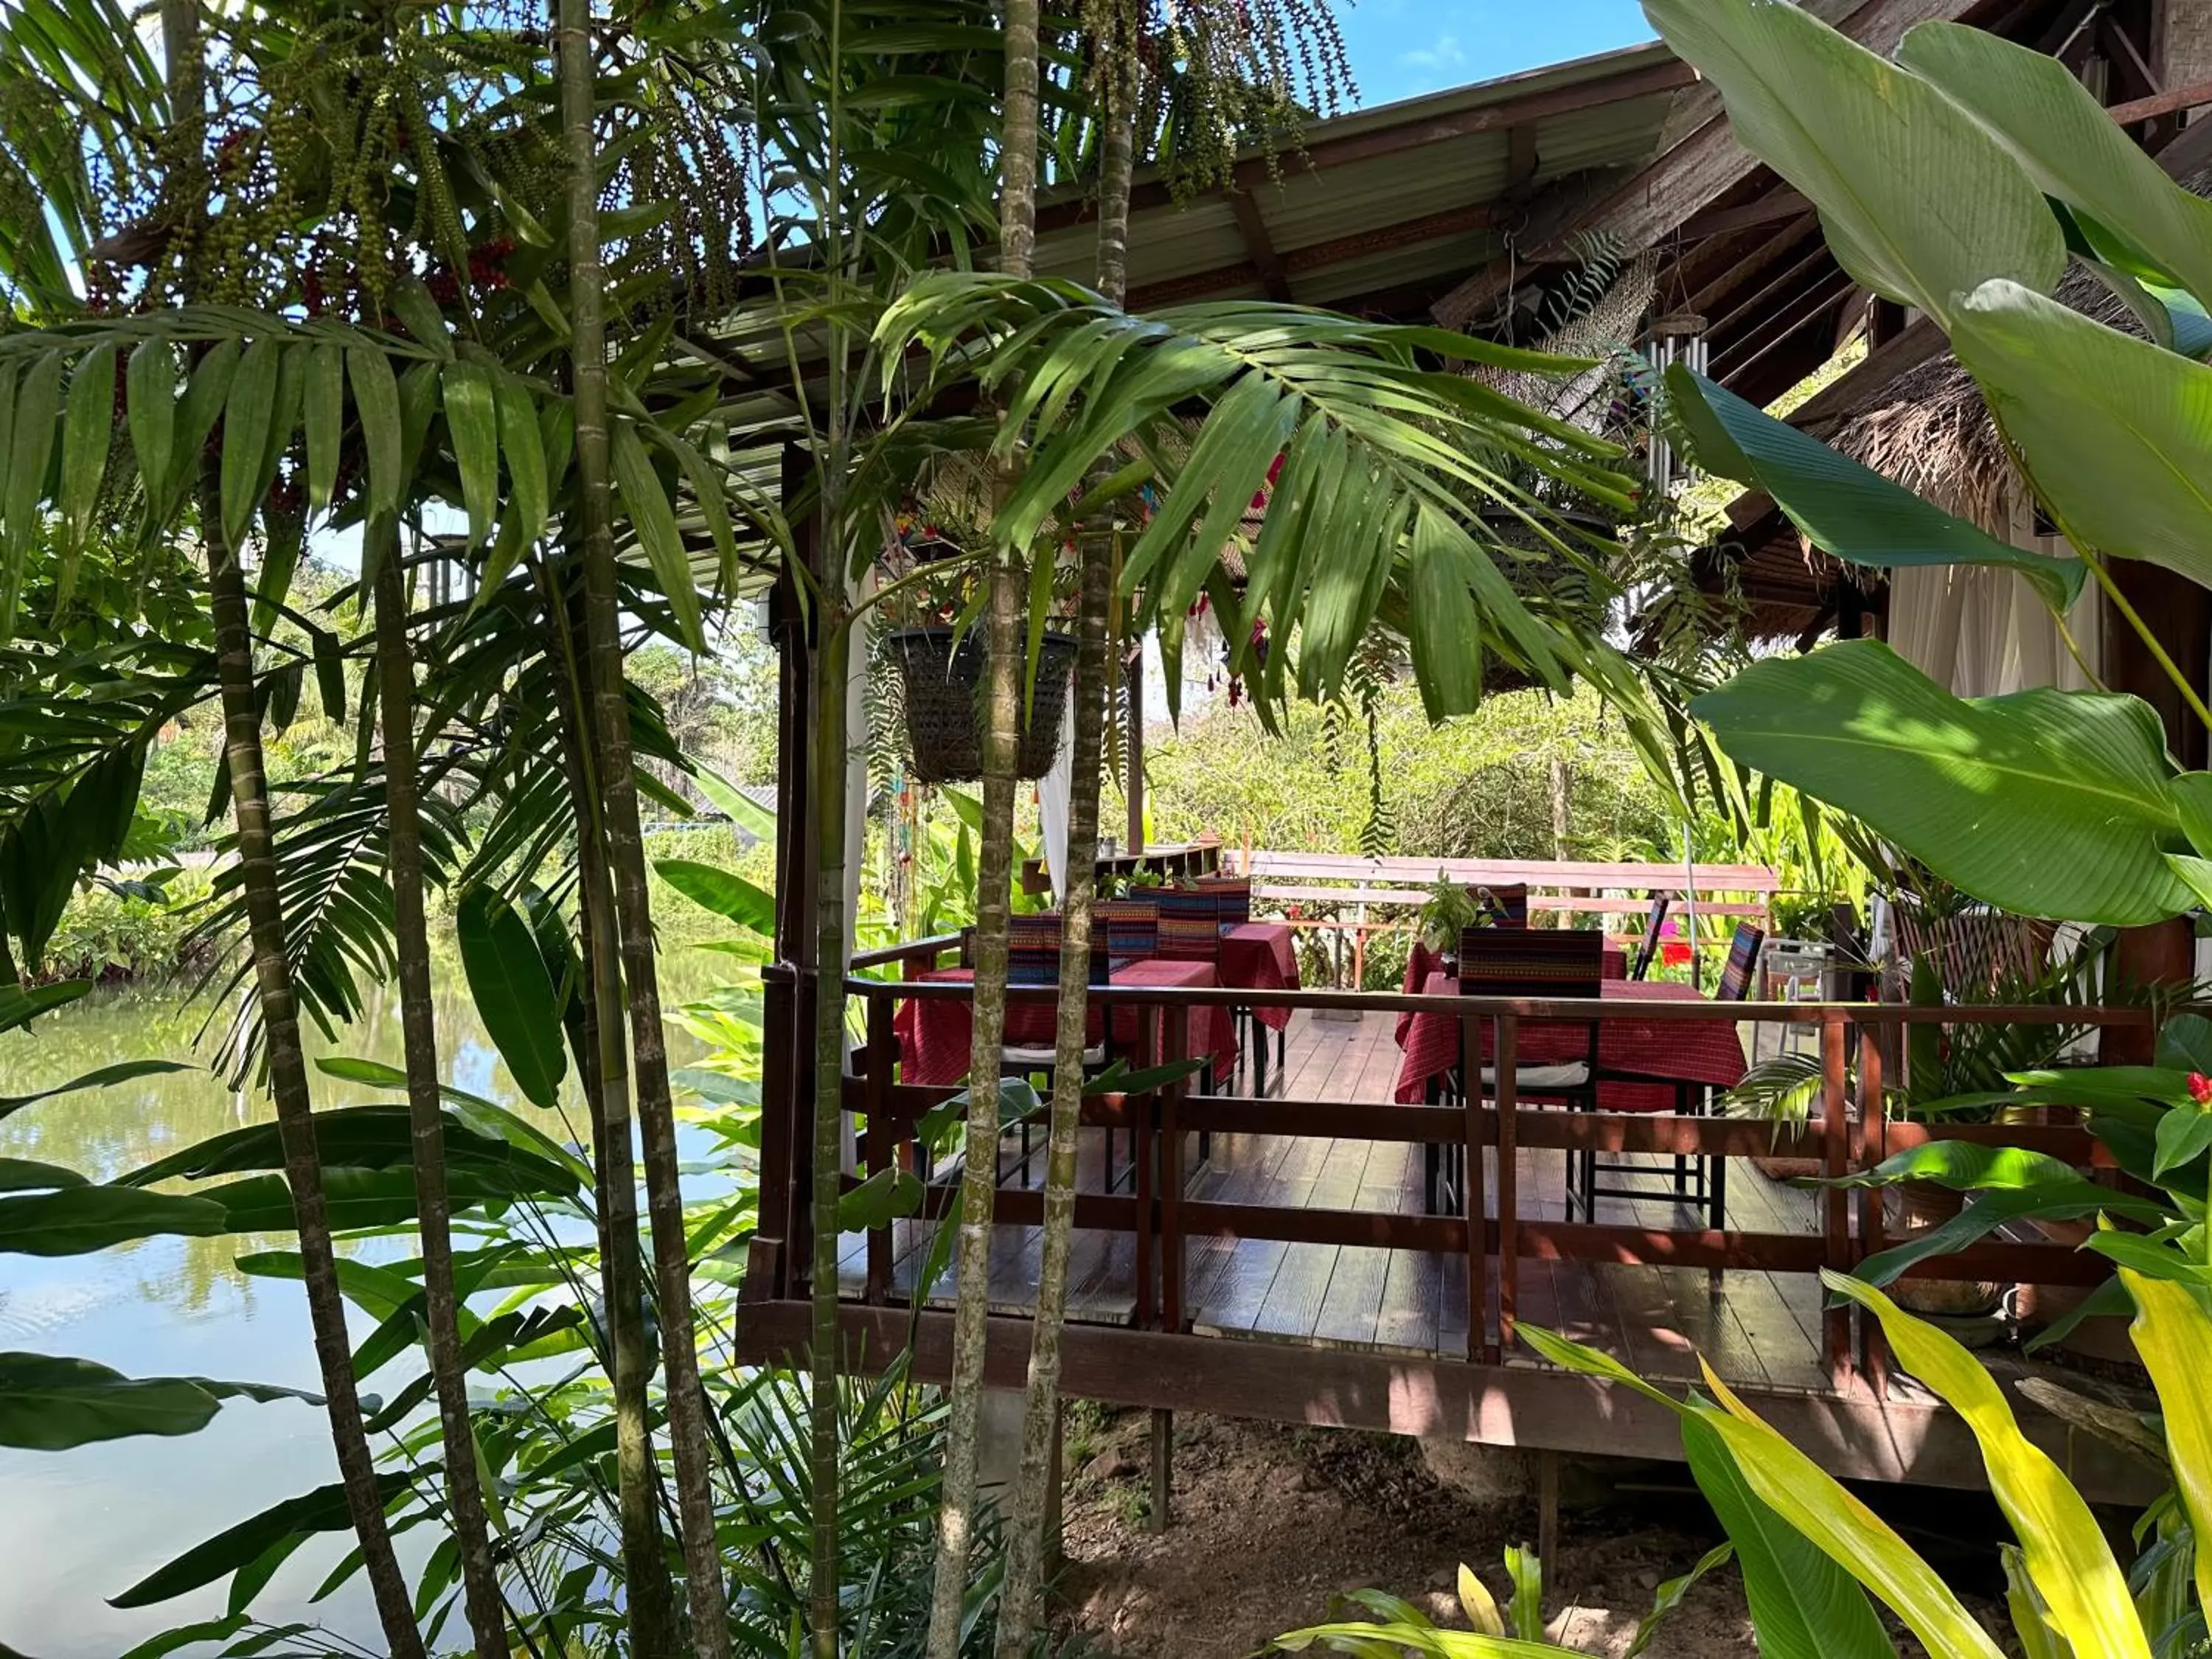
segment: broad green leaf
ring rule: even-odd
[[[527,922],[508,901],[489,886],[478,884],[464,894],[457,910],[456,927],[465,974],[484,1026],[526,1097],[546,1109],[556,1106],[566,1066],[559,1005]]]
[[[163,337],[156,336],[142,343],[131,354],[126,374],[127,419],[131,440],[142,483],[150,502],[161,502],[170,478],[175,425],[178,368],[175,347]]]
[[[108,1601],[111,1606],[125,1609],[152,1605],[216,1582],[258,1559],[269,1547],[295,1534],[347,1529],[351,1523],[343,1485],[334,1483],[301,1496],[283,1501],[204,1540]],[[406,1489],[414,1474],[400,1470],[378,1475],[379,1492],[386,1503]]]
[[[0,1193],[55,1189],[90,1185],[85,1176],[68,1167],[43,1161],[0,1156]]]
[[[2067,532],[2096,551],[2148,560],[2179,572],[2201,584],[2212,583],[2212,483],[2198,463],[2212,437],[2212,368],[2092,320],[2036,292],[2004,282],[1990,282],[1965,297],[1948,328],[1954,350],[1975,378],[2003,429],[2019,450],[2028,475]]]
[[[1973,896],[2014,913],[2130,926],[2157,921],[2191,908],[2194,897],[2166,863],[2166,852],[2179,833],[2160,723],[2150,707],[2132,697],[2036,689],[1996,698],[1958,699],[1879,642],[1853,640],[1801,657],[1765,659],[1691,706],[1731,759],[1845,811]]]
[[[453,342],[437,303],[421,278],[410,276],[393,284],[390,295],[393,311],[410,335],[420,343],[434,351],[441,361],[451,362],[455,356]]]
[[[1313,1626],[1276,1638],[1270,1645],[1273,1649],[1297,1653],[1316,1646],[1364,1656],[1394,1656],[1408,1653],[1427,1656],[1431,1659],[1557,1659],[1561,1650],[1551,1643],[1412,1625],[1346,1622]]]
[[[669,499],[633,424],[617,420],[611,428],[611,452],[614,477],[621,503],[657,580],[674,611],[681,640],[693,650],[704,649],[699,602],[689,561]]]
[[[334,342],[316,345],[309,355],[304,405],[307,500],[311,512],[327,511],[332,499],[339,467],[343,416],[345,348]]]
[[[0,1097],[0,1120],[38,1102],[83,1090],[101,1087],[141,1077],[200,1068],[188,1063],[155,1059],[121,1062],[99,1069],[64,1083],[24,1095]],[[89,988],[89,981],[75,981],[73,995],[47,1000],[46,1006],[59,1006]],[[27,994],[14,988],[6,988],[28,1000],[36,1000],[38,991],[71,988],[42,987]],[[7,1029],[10,1022],[0,1018],[0,1030]],[[11,1024],[21,1024],[30,1017],[28,1013]],[[31,1012],[44,1012],[43,1006]]]
[[[459,1124],[488,1140],[501,1141],[568,1170],[580,1189],[592,1187],[592,1170],[573,1152],[514,1113],[491,1101],[441,1081],[439,1092]],[[404,1093],[410,1085],[405,1073],[398,1067],[367,1059],[326,1055],[317,1060],[317,1068],[331,1077]]]
[[[1960,1212],[1936,1226],[1910,1234],[1905,1241],[1864,1258],[1855,1269],[1856,1277],[1869,1285],[1889,1285],[1920,1262],[1960,1251],[2007,1224],[2029,1217],[2054,1221],[2080,1218],[2109,1210],[2114,1212],[2159,1212],[2158,1206],[2143,1200],[2130,1200],[2077,1176],[2072,1182],[1991,1191],[1967,1204]]]
[[[2072,1165],[2046,1154],[2017,1147],[1989,1146],[1959,1139],[1932,1140],[1892,1155],[1870,1170],[1816,1182],[1820,1185],[1848,1188],[1885,1187],[1908,1181],[1929,1182],[1956,1190],[2021,1189],[2057,1190],[2084,1180]]]
[[[753,800],[744,790],[716,770],[702,763],[695,768],[694,781],[710,803],[727,815],[735,825],[761,840],[773,843],[777,835],[777,820],[774,811]]]
[[[1999,1550],[2007,1583],[2006,1600],[2015,1635],[2021,1644],[2024,1659],[2076,1659],[2073,1648],[2051,1626],[2048,1606],[2035,1587],[2027,1565],[2025,1553],[2016,1545],[2001,1542]]]
[[[220,468],[221,527],[228,545],[234,550],[242,547],[258,501],[254,489],[275,418],[282,343],[275,337],[264,337],[250,343],[240,362],[225,404]]]
[[[58,350],[42,354],[21,376],[14,410],[12,449],[4,492],[11,574],[20,568],[20,559],[33,541],[53,450],[61,393],[63,358]],[[11,627],[16,590],[11,580],[7,603]]]
[[[228,1230],[228,1218],[221,1206],[202,1198],[149,1192],[130,1186],[89,1185],[41,1194],[0,1197],[0,1252],[44,1256],[78,1255],[144,1237],[164,1235],[212,1237]]]
[[[2212,1392],[2205,1384],[2212,1371],[2212,1324],[2198,1296],[2178,1283],[2139,1273],[2122,1266],[2118,1274],[2135,1302],[2136,1312],[2130,1334],[2159,1396],[2167,1449],[2172,1462],[2176,1486],[2197,1540],[2194,1570],[2200,1607],[2212,1607],[2212,1549],[2203,1547],[2212,1536]]]
[[[1415,514],[1409,556],[1409,641],[1425,710],[1431,722],[1472,712],[1480,702],[1483,670],[1480,624],[1461,537],[1440,512],[1425,506]]]
[[[503,511],[518,521],[514,534],[519,550],[533,544],[544,530],[549,507],[544,452],[536,404],[526,385],[504,374],[497,379],[495,390],[500,444],[507,465],[512,491]],[[483,588],[490,592],[505,578],[506,571],[494,572],[488,568],[483,578]]]
[[[2177,1107],[2167,1110],[2159,1121],[2155,1133],[2154,1176],[2161,1178],[2169,1171],[2193,1162],[2212,1146],[2212,1112]]]
[[[64,414],[59,501],[68,541],[60,583],[60,598],[65,601],[72,586],[76,558],[88,535],[92,514],[106,472],[114,420],[117,349],[112,343],[101,343],[80,357],[71,376]]]
[[[1718,1432],[1695,1414],[1685,1414],[1680,1422],[1685,1455],[1697,1485],[1734,1544],[1762,1659],[1894,1659],[1895,1652],[1860,1583],[1760,1500],[1748,1487]]]
[[[1924,311],[1949,328],[1960,296],[1998,276],[2048,293],[2064,270],[2064,239],[2042,194],[2019,164],[1982,125],[1933,86],[1876,56],[1796,7],[1747,0],[1647,0],[1646,15],[1671,46],[1721,88],[1735,138],[1814,202],[1835,258],[1861,284]]]
[[[402,455],[400,402],[397,385],[389,362],[382,352],[371,347],[349,348],[345,367],[353,388],[367,460],[367,496],[370,515],[397,514],[400,502],[405,468]]]
[[[1939,21],[1917,26],[1905,35],[1899,60],[1936,86],[1995,133],[2044,193],[2085,211],[2123,237],[2201,300],[2212,298],[2212,205],[2179,185],[2110,114],[2073,71],[2051,56],[1983,29]]]
[[[1936,1659],[2001,1659],[2001,1650],[1928,1563],[1899,1534],[1805,1454],[1756,1416],[1701,1362],[1707,1386],[1725,1409],[1699,1414],[1719,1435],[1751,1490],[1771,1510],[1884,1601]]]
[[[464,359],[446,363],[442,374],[443,402],[468,517],[470,545],[481,545],[489,538],[498,511],[499,421],[490,371],[480,364]]]
[[[0,985],[0,1033],[27,1025],[35,1017],[77,1000],[93,989],[93,980],[55,981],[27,988],[15,985]],[[0,1118],[52,1093],[62,1091],[48,1091],[12,1098],[0,1097]],[[160,1069],[177,1069],[171,1061],[133,1062]],[[105,1079],[106,1073],[95,1073],[90,1076]]]
[[[1726,1564],[1735,1554],[1732,1544],[1724,1542],[1705,1553],[1688,1572],[1662,1583],[1656,1590],[1653,1609],[1638,1625],[1629,1646],[1624,1650],[1620,1659],[1638,1659],[1656,1638],[1667,1618],[1678,1608],[1690,1590],[1709,1573]],[[1839,1650],[1832,1645],[1831,1654]],[[1765,1650],[1771,1659],[1771,1649]]]
[[[204,354],[192,369],[179,406],[172,455],[172,471],[167,485],[170,511],[197,480],[209,440],[226,406],[230,387],[241,358],[241,344],[236,337],[225,338]]]
[[[920,1180],[908,1171],[884,1168],[840,1196],[838,1206],[838,1219],[841,1231],[862,1231],[887,1226],[891,1221],[917,1214],[924,1193]]]
[[[1969,521],[1948,514],[1890,480],[1679,364],[1667,372],[1667,389],[1674,408],[1694,438],[1697,460],[1704,469],[1765,491],[1814,545],[1845,562],[1873,569],[1970,563],[2012,568],[2033,583],[2046,605],[2063,611],[2078,599],[2088,572],[2079,558],[2051,556],[2002,542]]]
[[[744,878],[714,866],[690,860],[665,859],[655,860],[654,867],[659,877],[678,893],[714,913],[757,932],[773,936],[775,929],[775,897]]]
[[[139,1435],[176,1436],[194,1433],[213,1419],[223,1398],[238,1396],[263,1401],[290,1397],[319,1404],[318,1397],[291,1389],[189,1377],[131,1378],[87,1359],[21,1352],[0,1352],[0,1446],[57,1452],[88,1443]]]
[[[2093,1512],[2056,1462],[2024,1436],[2002,1389],[1980,1359],[1939,1329],[1904,1312],[1880,1291],[1841,1273],[1822,1273],[1829,1289],[1875,1313],[1902,1368],[1941,1397],[1966,1421],[1979,1444],[1990,1487],[2022,1547],[2029,1576],[2049,1608],[2052,1626],[2079,1652],[2119,1659],[2150,1659],[2150,1651],[2123,1573]]]

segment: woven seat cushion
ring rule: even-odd
[[[1199,878],[1197,885],[1201,892],[1211,893],[1215,898],[1217,908],[1216,924],[1221,927],[1241,926],[1250,921],[1252,881],[1243,877],[1210,876]]]
[[[1722,1001],[1746,1000],[1752,987],[1759,949],[1765,937],[1764,930],[1747,921],[1738,924],[1732,939],[1729,953],[1716,992],[1716,999]]]
[[[1218,961],[1220,942],[1214,895],[1197,888],[1164,888],[1158,894],[1159,928],[1158,956],[1170,960]]]
[[[1095,969],[1101,954],[1111,958],[1115,966],[1158,955],[1160,906],[1150,900],[1101,901],[1094,904],[1091,941]]]
[[[1057,1049],[1050,1047],[1006,1047],[1001,1051],[1002,1065],[1028,1069],[1053,1068],[1057,1063]],[[1084,1049],[1080,1064],[1087,1067],[1103,1065],[1104,1058],[1103,1044],[1100,1044]]]
[[[1061,918],[1058,913],[1032,913],[1009,916],[1007,984],[1023,986],[1056,986],[1059,980],[1061,939]]]
[[[1514,1073],[1517,1090],[1527,1091],[1555,1089],[1574,1089],[1583,1087],[1589,1081],[1590,1067],[1584,1063],[1569,1062],[1549,1065],[1516,1066]],[[1498,1079],[1496,1068],[1486,1066],[1481,1073],[1481,1079],[1486,1091],[1493,1091]]]

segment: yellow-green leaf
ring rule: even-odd
[[[400,500],[403,476],[400,403],[396,382],[389,362],[382,352],[369,347],[350,348],[346,366],[351,381],[367,457],[368,498],[371,516],[396,515]]]
[[[11,546],[11,565],[32,545],[41,516],[40,507],[52,458],[59,405],[63,360],[59,352],[48,352],[38,358],[22,376],[15,400],[12,446],[6,488],[6,530]],[[11,593],[9,604],[11,612],[15,603]]]
[[[1845,1275],[1823,1271],[1827,1286],[1875,1314],[1901,1366],[1945,1400],[1969,1425],[1979,1444],[1993,1493],[2014,1527],[2031,1578],[2049,1609],[2053,1627],[2079,1651],[2116,1659],[2149,1659],[2150,1650],[2123,1575],[2088,1505],[2054,1461],[2023,1435],[2002,1390],[1980,1360],[1948,1334],[1901,1310],[1882,1291]]]
[[[256,503],[255,489],[274,419],[282,348],[276,338],[266,337],[252,342],[240,362],[225,404],[220,471],[221,528],[228,546],[235,550],[245,538]]]
[[[173,346],[165,338],[157,337],[142,343],[133,352],[127,370],[127,416],[131,441],[142,483],[149,501],[157,511],[170,477],[176,414],[177,361]]]
[[[1699,1412],[1699,1419],[1720,1436],[1751,1489],[1765,1504],[1858,1579],[1892,1609],[1927,1649],[1931,1659],[2002,1659],[2001,1650],[1930,1566],[1898,1534],[1812,1460],[1745,1407],[1708,1366],[1702,1366],[1707,1384],[1725,1410]]]
[[[1504,1619],[1494,1598],[1469,1566],[1463,1563],[1458,1568],[1457,1583],[1458,1600],[1474,1630],[1482,1634],[1503,1637],[1505,1632]]]
[[[2130,1334],[2158,1394],[2175,1481],[2192,1530],[2199,1540],[2212,1540],[2212,1321],[2189,1288],[2174,1281],[2147,1275],[2124,1267],[2118,1273],[2138,1310]],[[2194,1569],[2200,1605],[2212,1608],[2212,1550],[2199,1543]]]
[[[343,414],[344,348],[334,342],[316,345],[309,358],[305,403],[307,497],[311,512],[327,510],[334,493],[339,465]]]
[[[241,345],[234,337],[220,342],[203,356],[192,373],[179,405],[176,447],[173,450],[171,475],[167,485],[167,508],[172,512],[196,477],[206,445],[223,410],[241,357]]]
[[[443,402],[469,522],[471,546],[482,545],[490,537],[498,509],[499,422],[490,372],[482,365],[462,359],[446,363],[442,374]]]
[[[623,420],[612,424],[611,449],[613,469],[622,507],[674,612],[681,639],[694,650],[704,648],[699,604],[690,564],[668,496],[632,423]]]

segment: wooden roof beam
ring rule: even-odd
[[[1287,270],[1272,240],[1255,191],[1267,181],[1263,165],[1248,161],[1236,166],[1231,184],[1224,191],[1251,265],[1269,300],[1287,304],[1291,296]]]
[[[1276,253],[1277,268],[1285,278],[1344,261],[1440,238],[1492,228],[1497,214],[1486,203],[1449,210]],[[1130,293],[1127,307],[1133,311],[1194,298],[1225,289],[1263,283],[1264,273],[1256,260],[1250,259],[1149,284]]]
[[[1448,294],[1432,310],[1437,322],[1462,328],[1504,295],[1516,270],[1570,257],[1566,239],[1577,233],[1600,233],[1630,248],[1650,247],[1761,165],[1735,141],[1716,91],[1703,83],[1679,98],[1680,125],[1692,127],[1682,139],[1623,185],[1581,196],[1539,245],[1521,250],[1516,258],[1496,259]],[[1805,9],[1875,51],[1889,55],[1907,28],[1930,19],[1954,19],[1970,10],[1976,0],[1804,0]]]

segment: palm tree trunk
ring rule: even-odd
[[[999,1143],[998,1088],[1005,1020],[1012,829],[1025,581],[1019,550],[1002,548],[994,553],[988,596],[988,663],[975,953],[975,997],[968,1117],[959,1224],[951,1399],[927,1659],[957,1659],[973,1535],[979,1464],[978,1428],[988,1340],[989,1256]],[[1001,149],[1000,270],[1011,276],[1030,276],[1035,231],[1039,66],[1037,0],[1007,0],[1005,15],[1006,93]],[[1005,500],[1018,475],[1018,457],[1003,464],[997,497]]]
[[[728,1614],[714,1516],[705,1406],[691,1304],[688,1251],[630,741],[612,537],[606,377],[588,0],[559,0],[557,38],[569,178],[571,317],[576,453],[595,772],[605,814],[606,858],[614,884],[620,957],[630,1012],[632,1049],[654,1255],[669,1425],[695,1652],[702,1659],[728,1659]]]
[[[249,600],[236,551],[226,540],[220,509],[220,451],[212,444],[202,453],[198,481],[202,536],[207,554],[220,690],[243,895],[266,1048],[267,1066],[300,1245],[312,1330],[343,1488],[391,1659],[423,1659],[424,1649],[392,1545],[360,1407],[324,1193],[277,877],[255,691]],[[194,0],[162,0],[161,23],[180,179],[175,198],[195,205],[204,198],[206,83]],[[198,288],[197,253],[186,258],[186,287]]]
[[[217,663],[241,884],[264,1036],[268,1081],[275,1107],[300,1247],[314,1344],[343,1486],[380,1622],[392,1659],[423,1659],[424,1649],[392,1543],[374,1460],[362,1420],[325,1197],[278,882],[255,692],[248,597],[241,566],[222,533],[218,453],[211,447],[200,469],[201,532],[207,549]]]
[[[424,909],[420,816],[413,726],[414,675],[407,634],[408,608],[395,520],[386,517],[367,531],[380,545],[369,556],[375,566],[375,629],[388,826],[388,855],[410,1125],[411,1157],[422,1259],[428,1354],[440,1411],[448,1513],[459,1547],[466,1611],[478,1659],[507,1659],[511,1650],[499,1582],[491,1553],[470,1417],[458,1323],[429,950]]]
[[[1108,656],[1107,615],[1111,596],[1112,562],[1106,541],[1111,526],[1102,522],[1078,540],[1079,592],[1071,788],[1064,864],[1066,874],[1055,1036],[1055,1068],[1048,1129],[1039,1276],[1024,1408],[1021,1456],[1008,1536],[1006,1575],[996,1638],[997,1659],[1029,1659],[1042,1623],[1042,1596],[1060,1405],[1060,1348],[1071,1256],[1090,969]],[[1098,288],[1116,306],[1125,293],[1129,191],[1134,163],[1133,59],[1116,52],[1102,160]]]
[[[589,707],[581,662],[556,582],[542,578],[550,624],[562,654],[562,732],[576,823],[580,940],[586,979],[580,1073],[592,1127],[601,1254],[601,1290],[615,1409],[618,1521],[633,1650],[641,1659],[672,1659],[680,1646],[675,1600],[659,1523],[658,1468],[651,1437],[648,1398],[652,1359],[644,1323],[645,1295],[639,1245],[636,1188],[612,893],[606,873],[585,712]]]

